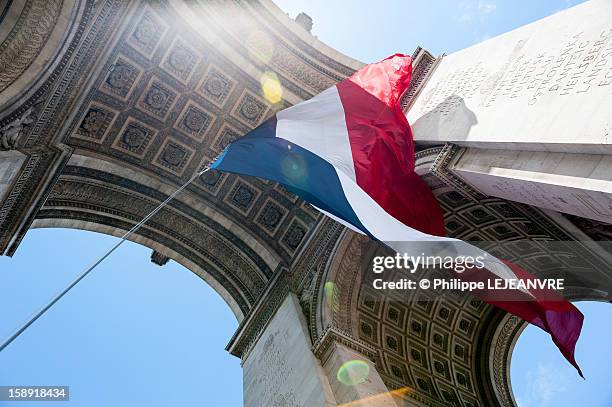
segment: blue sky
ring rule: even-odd
[[[173,262],[161,268],[149,262],[150,249],[128,242],[0,355],[0,384],[71,385],[71,406],[194,406],[211,405],[233,407],[242,405],[241,369],[238,360],[225,352],[224,347],[238,324],[220,297],[195,275]],[[515,1],[511,0],[421,1],[298,1],[281,0],[276,2],[293,17],[302,10],[314,18],[313,34],[330,45],[364,62],[373,62],[396,52],[411,53],[419,44],[435,54],[449,53],[551,14],[575,3],[562,0]],[[582,381],[560,356],[546,335],[535,328],[528,328],[519,340],[512,366],[512,381],[521,407],[574,406],[579,403],[591,407],[612,405],[607,369],[612,361],[611,349],[605,340],[610,337],[609,304],[580,304],[586,315],[586,325],[576,353],[588,380]],[[30,231],[14,258],[0,258],[0,337],[5,337],[115,241],[112,237],[82,231],[51,229]],[[45,404],[22,402],[18,406]]]
[[[576,304],[586,317],[576,352],[576,358],[587,379],[582,380],[556,349],[547,334],[538,328],[529,325],[520,337],[516,345],[511,366],[511,378],[515,396],[520,407],[563,407],[567,406],[606,407],[612,406],[612,387],[610,383],[609,367],[612,363],[612,351],[610,347],[610,336],[612,330],[610,326],[611,304],[596,302],[581,302]]]
[[[100,406],[204,406],[203,400],[217,401],[217,406],[242,406],[242,375],[239,360],[224,351],[225,346],[237,327],[237,321],[224,301],[196,275],[174,262],[160,268],[149,261],[151,250],[128,241],[13,343],[0,354],[0,385],[70,385],[72,401],[60,405],[95,407]],[[29,232],[18,252],[12,259],[0,257],[0,337],[4,338],[115,242],[116,238],[91,232],[62,229],[36,229]],[[59,405],[56,403],[18,402],[17,406]],[[0,401],[0,407],[12,404]]]
[[[286,0],[273,0],[279,7],[287,12],[293,17],[300,12],[305,12],[313,18],[314,22],[312,33],[329,45],[363,62],[374,62],[397,52],[401,52],[411,54],[417,46],[421,46],[436,55],[453,52],[547,16],[571,6],[583,2],[574,0],[538,0],[534,1],[498,0],[429,0],[425,1],[407,0],[354,0],[350,1],[310,0],[306,1]]]

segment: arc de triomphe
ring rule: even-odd
[[[363,64],[332,49],[310,34],[312,21],[305,13],[292,20],[269,0],[230,1],[0,0],[0,253],[13,256],[28,229],[44,227],[78,228],[120,236],[230,143],[279,110],[309,98],[351,74]],[[515,406],[508,374],[512,349],[524,325],[520,320],[474,299],[436,299],[417,291],[410,302],[395,301],[362,284],[362,265],[382,249],[324,216],[275,183],[209,171],[136,233],[131,239],[152,249],[151,260],[161,266],[172,258],[211,284],[232,309],[240,324],[227,349],[243,362],[245,406],[337,406],[360,399],[359,406]],[[417,171],[430,184],[444,211],[448,235],[472,241],[598,241],[612,238],[612,178],[610,101],[612,97],[612,5],[604,0],[594,0],[452,55],[436,57],[420,47],[414,51],[414,78],[403,101],[418,143]],[[363,360],[369,367],[368,380],[351,387],[338,381],[337,369],[349,360]],[[548,255],[535,243],[529,248],[506,249],[505,257],[535,267]],[[609,253],[589,246],[583,258],[610,282]],[[261,94],[261,78],[274,73],[283,87],[282,101],[272,104]],[[574,299],[610,300],[608,291],[574,291]],[[567,257],[555,269],[575,266]]]

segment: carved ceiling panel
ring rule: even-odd
[[[514,405],[507,368],[511,347],[521,330],[521,321],[516,318],[505,318],[506,313],[474,298],[448,293],[443,297],[434,297],[427,291],[384,292],[372,288],[373,274],[367,266],[373,256],[386,254],[384,249],[351,232],[346,232],[328,264],[329,271],[325,273],[333,284],[333,294],[320,290],[321,321],[310,317],[311,331],[316,344],[327,326],[349,334],[366,348],[374,351],[373,359],[381,376],[390,389],[409,387],[408,397],[430,406],[475,406]],[[443,208],[448,235],[470,241],[497,256],[517,263],[541,275],[562,273],[565,268],[574,270],[582,265],[572,260],[571,253],[552,253],[541,242],[575,240],[566,231],[537,209],[495,198],[479,197],[478,202],[471,198],[470,191],[451,187],[436,175],[436,166],[425,176]],[[592,270],[603,264],[595,252],[580,258],[583,267]],[[409,275],[385,274],[385,281],[394,281]],[[420,155],[432,154],[431,163],[443,150],[435,148]]]
[[[47,151],[54,161],[38,162],[37,172],[21,173],[15,185],[24,187],[13,191],[0,209],[0,250],[12,255],[34,218],[39,226],[85,225],[89,230],[125,230],[212,160],[231,142],[247,133],[277,111],[308,98],[348,76],[361,64],[323,45],[269,2],[81,1],[77,34],[67,40],[65,53],[40,92],[18,109],[29,114],[6,118],[12,132],[3,131],[2,145],[25,153],[25,170],[33,166],[34,159]],[[193,181],[166,217],[139,232],[135,239],[143,239],[162,256],[176,255],[203,271],[214,286],[222,287],[244,315],[249,310],[278,266],[290,264],[322,216],[282,187],[272,182],[210,171]],[[283,87],[283,99],[273,103],[264,98],[260,77],[265,71],[274,73]],[[48,24],[38,24],[41,35],[31,39],[46,43],[47,27],[68,2],[49,2]],[[28,17],[28,25],[20,24],[14,35],[28,35],[33,19]],[[27,17],[43,6],[37,1],[29,0]],[[217,257],[243,259],[236,265],[213,260]],[[33,40],[26,44],[34,55],[40,51]],[[3,222],[3,213],[12,214],[9,222]],[[16,212],[16,202],[22,209]]]
[[[136,9],[109,55],[102,70],[71,123],[67,143],[83,154],[105,155],[110,159],[154,174],[160,178],[179,184],[216,157],[229,143],[255,127],[277,110],[288,106],[285,101],[273,106],[263,98],[259,84],[213,46],[184,24],[175,24],[178,18],[168,5],[144,5]],[[289,260],[320,215],[296,203],[295,197],[277,185],[263,181],[211,172],[196,180],[190,191],[231,216],[238,223],[249,226],[255,236],[269,242],[285,260]]]

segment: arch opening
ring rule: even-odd
[[[138,405],[146,398],[149,405],[200,405],[204,388],[206,400],[217,400],[216,405],[241,405],[242,374],[239,360],[222,350],[238,324],[226,304],[209,285],[201,283],[195,275],[177,263],[170,262],[162,268],[149,262],[149,251],[147,247],[127,241],[118,251],[78,285],[0,355],[1,364],[5,367],[0,374],[0,381],[7,383],[65,383],[71,387],[70,400],[77,405],[111,404]],[[11,310],[1,317],[0,328],[2,338],[77,274],[117,239],[97,233],[65,229],[31,230],[19,252],[12,258],[0,258],[2,310]]]
[[[254,234],[219,205],[217,201],[204,198],[198,194],[199,180],[196,180],[129,238],[134,241],[144,245],[165,257],[175,260],[209,283],[226,301],[239,321],[243,319],[260,295],[280,262],[279,256],[273,248]],[[138,169],[97,158],[73,154],[42,208],[37,212],[32,228],[72,228],[104,233],[119,237],[147,215],[179,187],[161,181]]]
[[[158,253],[169,259],[174,261],[185,269],[193,273],[201,279],[219,295],[231,310],[236,320],[240,322],[244,315],[239,305],[229,292],[225,289],[223,285],[212,276],[203,268],[178,252],[169,248],[150,238],[139,234],[135,234],[130,236],[125,244],[134,243]],[[120,238],[125,232],[124,230],[111,227],[103,224],[85,220],[71,219],[48,218],[46,219],[38,219],[33,222],[31,229],[47,229],[54,230],[59,229],[74,230],[105,235],[111,237]],[[99,252],[93,253],[92,261],[95,261],[95,256],[101,256],[108,247],[99,247]]]
[[[612,395],[607,377],[607,370],[612,362],[612,351],[609,345],[610,328],[609,323],[612,304],[598,301],[580,301],[575,304],[585,316],[585,320],[581,336],[576,349],[576,358],[585,375],[586,381],[579,377],[572,366],[568,364],[548,338],[546,333],[534,326],[527,326],[519,335],[512,351],[510,373],[512,390],[518,407],[539,406],[537,407],[585,405],[596,407],[608,406],[612,404]]]

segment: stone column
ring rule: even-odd
[[[311,345],[297,298],[293,293],[289,293],[273,318],[243,363],[244,391],[244,407],[262,407],[266,406],[279,407],[331,407],[336,405],[330,392],[320,365],[310,350]]]
[[[281,271],[256,306],[242,323],[228,346],[228,351],[242,359],[243,373],[244,407],[335,407],[336,404],[323,369],[311,350],[312,346],[305,319],[296,295],[289,290],[285,272]]]
[[[315,354],[319,357],[335,398],[339,406],[364,407],[396,407],[408,404],[400,404],[402,391],[390,392],[377,371],[376,367],[371,358],[375,355],[375,351],[368,345],[330,327],[314,347]]]
[[[233,354],[242,358],[243,372],[244,406],[249,407],[402,407],[421,406],[403,398],[404,390],[390,392],[377,371],[373,360],[376,351],[365,344],[333,329],[328,329],[320,340],[313,347],[298,297],[288,287],[281,277],[274,282],[251,313],[242,323],[227,349]]]

